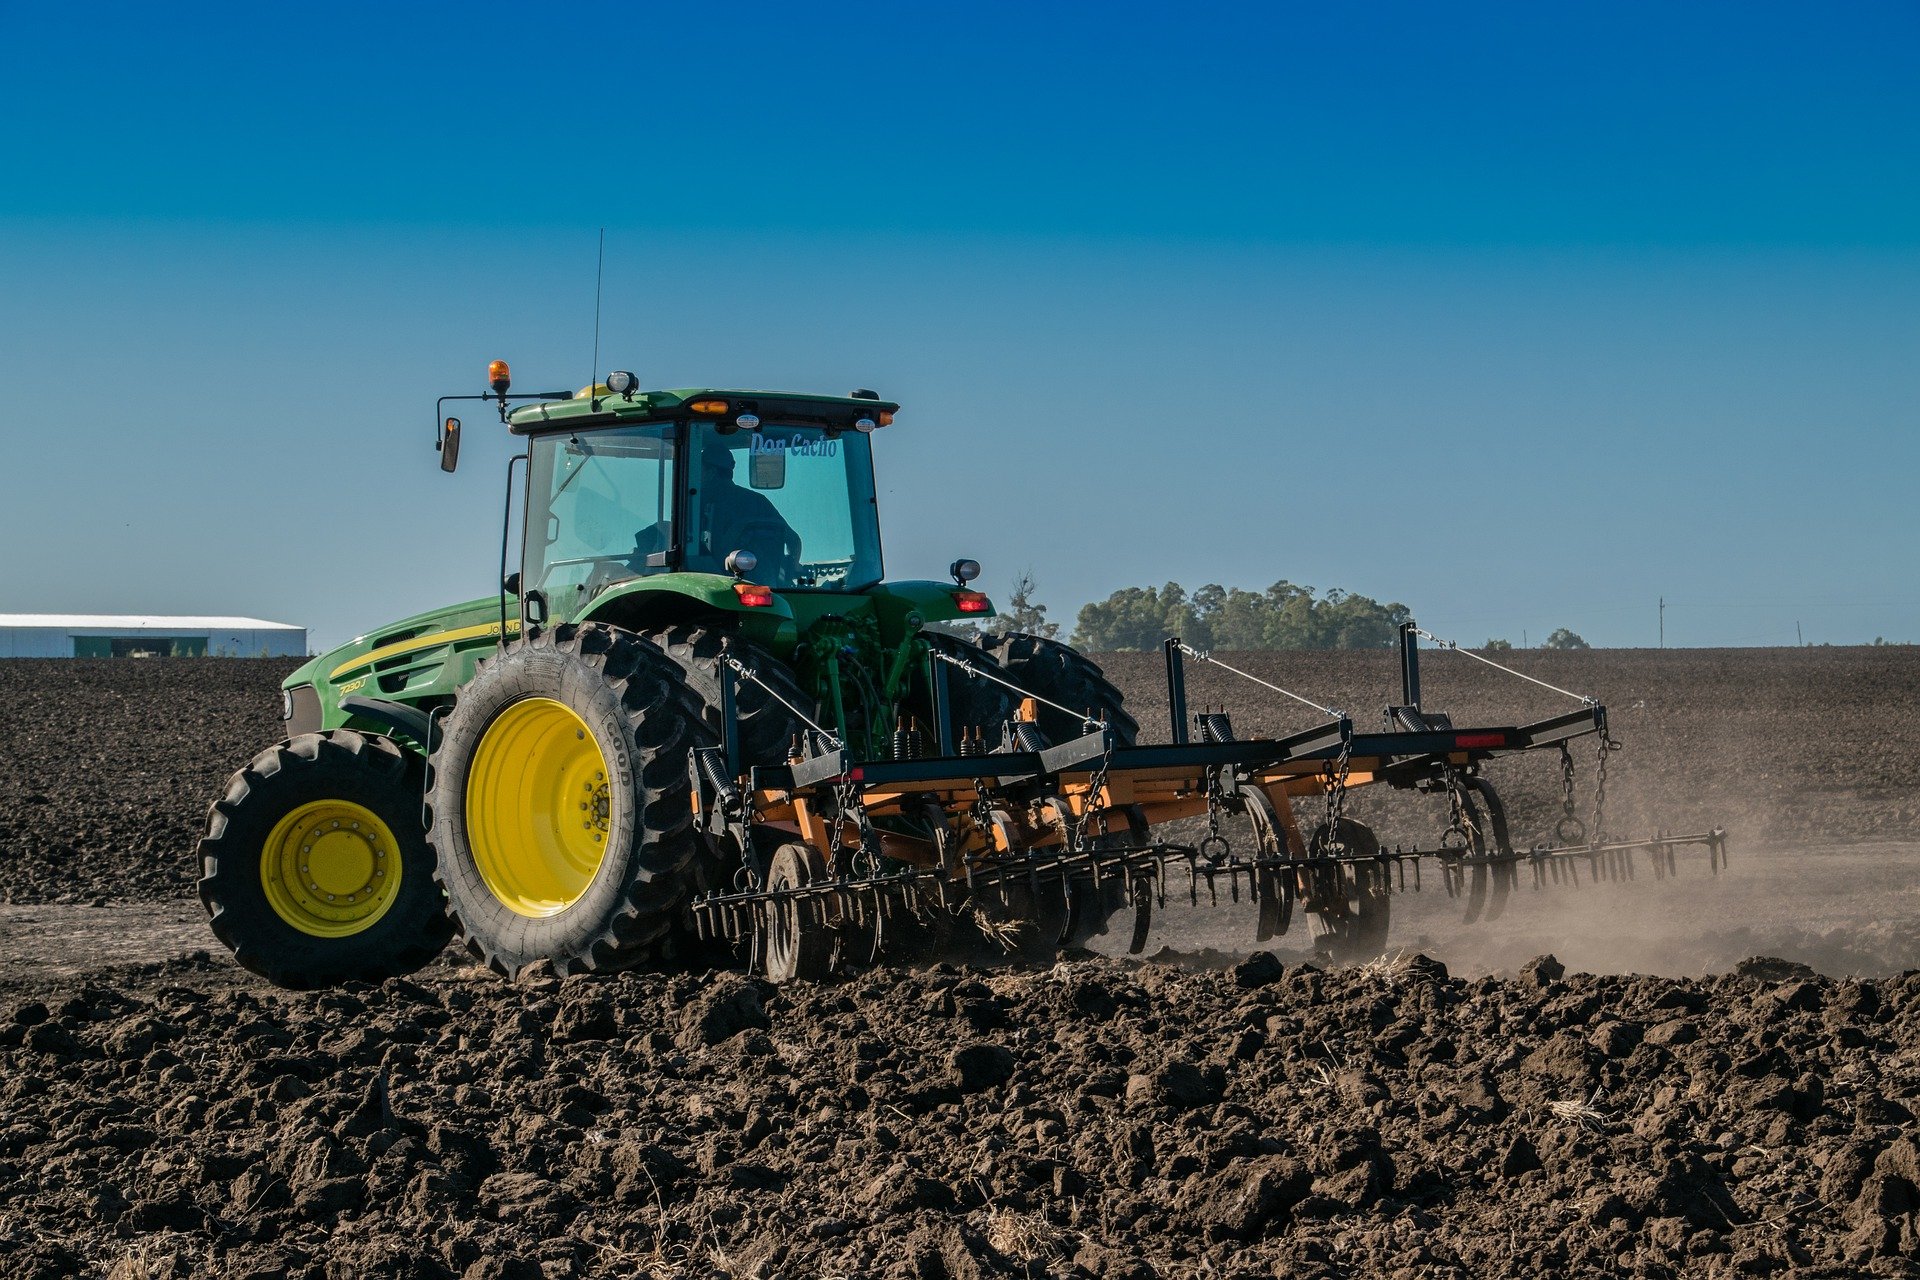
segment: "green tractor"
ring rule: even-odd
[[[284,739],[236,773],[209,813],[199,892],[215,933],[245,967],[282,986],[305,988],[405,974],[430,961],[453,936],[503,975],[543,961],[562,974],[669,963],[695,945],[688,904],[696,897],[766,873],[777,848],[743,848],[710,834],[695,814],[699,752],[727,737],[742,769],[787,763],[806,734],[835,738],[863,757],[884,757],[942,713],[960,737],[1000,731],[1020,700],[1010,685],[1040,696],[1025,712],[1061,741],[1083,730],[1062,708],[1082,708],[1129,744],[1137,727],[1097,665],[1052,640],[1012,633],[977,642],[932,627],[991,616],[974,561],[955,560],[949,581],[884,581],[871,441],[899,409],[864,389],[845,397],[708,389],[643,392],[625,371],[576,394],[513,395],[505,362],[493,363],[488,394],[446,398],[490,401],[527,449],[509,465],[509,493],[522,486],[517,569],[503,537],[502,590],[378,629],[303,665],[283,685]],[[935,650],[1005,677],[940,686]],[[457,465],[460,425],[435,411],[442,469]],[[755,678],[722,677],[736,663]]]

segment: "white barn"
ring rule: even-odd
[[[274,657],[304,656],[308,649],[306,628],[252,618],[139,615],[0,614],[0,658],[148,657],[193,656]]]

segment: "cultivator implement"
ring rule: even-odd
[[[1121,742],[1110,725],[1088,718],[1079,737],[1054,744],[1038,730],[1038,706],[1069,712],[960,657],[934,652],[931,743],[911,725],[893,734],[889,758],[861,759],[816,724],[786,765],[740,769],[733,733],[694,757],[696,813],[710,844],[739,859],[732,885],[696,899],[693,912],[701,933],[750,947],[754,965],[775,979],[822,975],[834,967],[984,945],[1027,956],[1084,943],[1119,920],[1135,953],[1144,948],[1154,910],[1179,897],[1193,904],[1251,903],[1259,941],[1282,934],[1303,914],[1319,950],[1340,959],[1377,954],[1386,946],[1391,894],[1422,887],[1423,869],[1436,870],[1447,892],[1464,900],[1467,921],[1498,918],[1526,869],[1533,886],[1675,874],[1681,850],[1703,849],[1715,874],[1727,858],[1723,830],[1624,841],[1604,833],[1605,765],[1613,749],[1604,706],[1578,694],[1579,710],[1523,725],[1461,727],[1420,705],[1418,639],[1428,634],[1408,625],[1401,630],[1402,702],[1387,709],[1384,732],[1360,732],[1347,714],[1266,682],[1173,639],[1165,647],[1171,741],[1137,746]],[[1238,739],[1225,712],[1190,714],[1184,689],[1186,662],[1203,660],[1315,709],[1327,722],[1284,738]],[[1557,749],[1563,762],[1564,804],[1553,842],[1518,849],[1510,838],[1505,807],[1481,766],[1507,755]],[[1446,804],[1447,823],[1437,848],[1383,848],[1371,830],[1344,813],[1349,791],[1376,783],[1432,794]],[[1015,718],[995,727],[952,724],[950,681],[989,679],[1024,699]],[[1593,738],[1599,773],[1591,826],[1574,814],[1572,742]],[[737,683],[759,680],[753,668],[730,656],[723,665],[722,718],[730,727]],[[1156,840],[1155,829],[1186,818],[1206,821],[1199,840]],[[1225,833],[1228,818],[1252,828],[1239,846]]]

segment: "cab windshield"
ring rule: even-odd
[[[664,570],[670,563],[674,511],[676,427],[665,423],[535,439],[530,448],[530,479],[523,574],[527,587],[543,591],[551,605],[564,613],[611,582]]]
[[[759,430],[724,435],[707,426],[692,429],[684,568],[723,574],[728,554],[741,550],[753,553],[758,563],[748,576],[756,582],[782,589],[853,590],[881,581],[882,569],[869,437],[856,432],[828,433],[822,428],[770,425]]]
[[[611,583],[675,569],[724,574],[729,553],[750,551],[758,563],[746,578],[781,589],[856,590],[882,580],[882,570],[869,437],[852,431],[830,435],[822,428],[770,425],[758,431],[722,435],[709,424],[658,423],[536,438],[530,442],[529,489],[522,575],[527,589],[541,591],[558,616],[567,616]],[[690,439],[689,455],[680,467],[679,453]]]

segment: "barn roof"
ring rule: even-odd
[[[229,631],[304,631],[301,626],[243,617],[222,616],[36,614],[0,614],[0,628],[20,628],[58,630],[113,630],[134,632]]]

